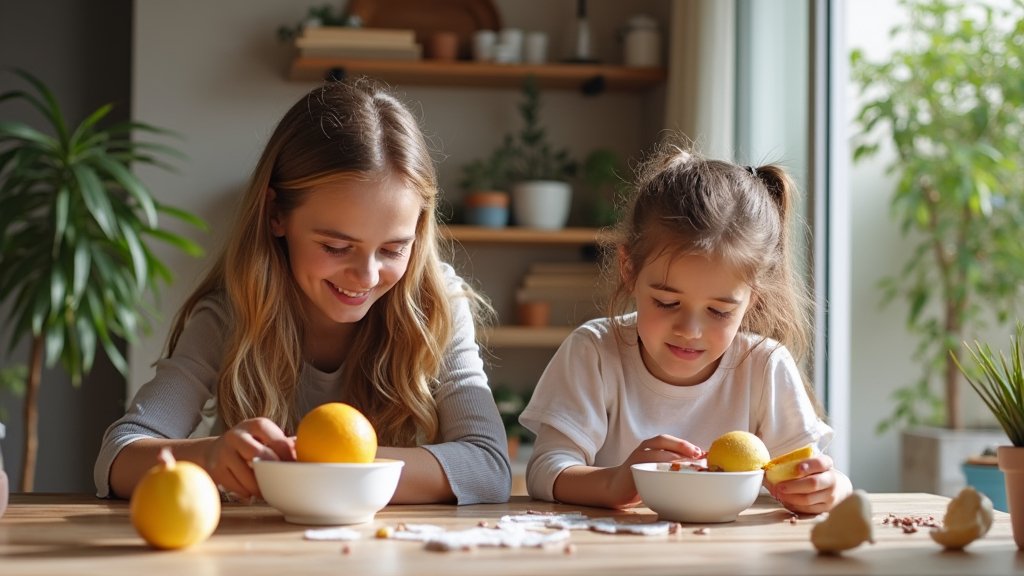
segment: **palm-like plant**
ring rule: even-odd
[[[32,88],[0,93],[0,102],[23,100],[40,112],[48,124],[49,134],[20,122],[0,120],[0,300],[11,303],[6,324],[11,331],[11,349],[27,335],[31,340],[25,396],[25,446],[21,490],[33,489],[37,436],[37,400],[44,355],[49,367],[59,360],[76,386],[91,369],[100,347],[120,373],[127,373],[127,364],[117,345],[119,338],[132,342],[138,331],[148,329],[151,308],[144,299],[148,289],[157,290],[159,281],[171,282],[171,271],[154,255],[146,241],[154,237],[197,257],[203,253],[197,243],[158,227],[158,213],[167,214],[202,229],[206,225],[194,215],[156,202],[144,184],[133,174],[131,166],[145,163],[169,169],[163,158],[182,154],[163,144],[131,139],[137,133],[168,135],[168,131],[134,121],[99,127],[113,106],[102,106],[70,130],[51,91],[38,79],[23,70],[12,71]]]
[[[980,375],[974,374],[960,365],[954,353],[950,355],[971,386],[982,399],[1006,433],[1013,445],[1020,447],[1024,446],[1024,350],[1021,342],[1024,337],[1024,323],[1018,322],[1015,337],[1012,342],[1009,360],[1002,352],[994,353],[989,345],[975,342],[973,349],[970,345],[965,345]]]

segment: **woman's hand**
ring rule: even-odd
[[[849,479],[841,472],[833,468],[833,460],[827,455],[819,455],[802,461],[796,468],[799,477],[772,485],[766,485],[770,493],[789,510],[800,513],[817,514],[831,510],[838,502],[844,499],[852,493],[852,485]]]
[[[260,417],[242,421],[219,437],[210,445],[206,454],[205,468],[216,484],[241,499],[246,500],[259,495],[259,491],[252,468],[252,459],[257,458],[268,460],[295,460],[294,438],[290,438],[271,420]]]
[[[706,453],[703,449],[685,440],[669,435],[660,435],[643,441],[639,445],[622,464],[614,468],[609,488],[610,507],[622,508],[638,504],[641,500],[636,489],[631,468],[631,464],[650,462],[669,462],[682,459],[697,459],[705,457]]]

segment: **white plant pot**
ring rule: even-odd
[[[523,227],[547,229],[561,229],[567,224],[570,209],[572,189],[568,182],[560,181],[537,180],[519,182],[513,186],[512,191],[513,214],[517,225]]]

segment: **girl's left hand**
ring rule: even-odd
[[[766,486],[773,497],[791,511],[801,513],[816,514],[829,511],[840,501],[846,498],[852,491],[851,481],[842,473],[833,468],[833,460],[827,455],[819,455],[802,461],[797,467],[799,477],[773,485],[767,484]]]

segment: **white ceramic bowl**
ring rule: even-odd
[[[716,472],[698,471],[684,467],[677,471],[670,470],[667,464],[642,463],[632,465],[631,469],[638,492],[647,507],[658,513],[659,519],[691,523],[718,523],[735,521],[739,513],[750,507],[758,496],[764,472],[760,470],[749,472]]]
[[[396,460],[378,459],[372,463],[361,464],[347,463],[321,463],[265,460],[255,459],[252,464],[263,499],[273,507],[283,513],[286,521],[299,524],[332,525],[354,524],[372,521],[376,512],[388,504],[396,489],[405,462]]]

